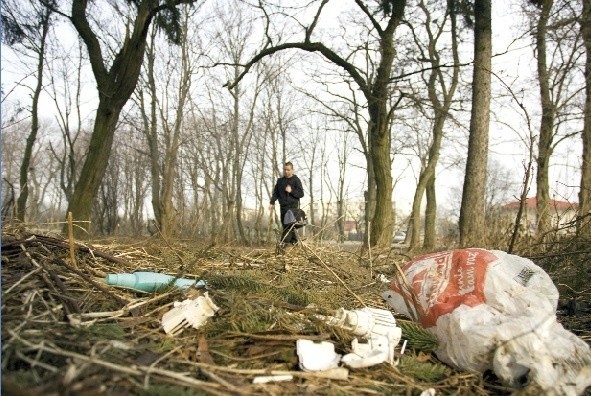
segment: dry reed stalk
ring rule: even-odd
[[[306,249],[316,257],[323,266],[326,269],[342,284],[347,291],[365,307],[367,305],[357,294],[353,292],[345,282],[320,258],[320,256],[305,244],[302,244]]]
[[[73,233],[73,226],[72,213],[68,211],[67,220],[68,229],[69,251],[70,263],[71,263],[73,267],[77,269],[78,267],[75,255],[75,245]]]
[[[114,371],[132,375],[141,375],[151,373],[170,378],[178,381],[184,385],[202,388],[218,388],[218,385],[203,381],[198,380],[179,373],[164,369],[154,367],[138,365],[128,366],[118,364],[106,361],[92,356],[88,356],[73,352],[67,351],[57,347],[44,345],[45,343],[35,344],[21,337],[9,329],[8,331],[12,336],[33,350],[44,352],[60,356],[72,358],[80,361],[98,365]]]
[[[9,294],[14,289],[32,275],[33,275],[39,272],[44,268],[40,267],[37,267],[22,277],[15,283],[5,291],[2,292],[2,295],[5,296]]]

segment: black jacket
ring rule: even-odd
[[[282,177],[278,179],[274,188],[270,203],[273,204],[278,200],[282,208],[297,208],[299,205],[299,199],[303,197],[304,193],[301,181],[296,175],[292,175],[290,178]],[[285,192],[286,185],[290,185],[292,189],[291,193]]]

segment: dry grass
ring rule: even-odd
[[[412,324],[399,321],[405,339],[411,338],[413,347],[402,356],[397,366],[381,365],[350,371],[347,380],[329,379],[299,370],[295,345],[297,339],[330,340],[338,353],[349,353],[351,335],[318,321],[315,317],[342,307],[352,309],[364,306],[384,307],[379,294],[386,286],[374,280],[371,275],[383,273],[390,277],[396,272],[394,263],[403,264],[409,259],[396,251],[372,252],[372,260],[360,252],[308,245],[293,248],[281,257],[271,248],[208,247],[192,242],[161,242],[157,240],[104,240],[75,246],[76,269],[70,262],[68,241],[58,236],[34,235],[22,230],[4,231],[2,238],[2,389],[6,395],[96,394],[187,395],[277,395],[313,394],[318,395],[380,395],[385,394],[418,395],[425,389],[434,388],[441,394],[476,395],[509,394],[512,390],[500,386],[492,376],[457,371],[439,362],[431,352],[434,345],[428,334]],[[184,292],[170,289],[148,294],[107,286],[104,281],[106,273],[132,272],[146,270],[209,281],[209,295],[221,309],[207,324],[198,330],[190,328],[173,338],[166,335],[160,327],[160,319],[173,303],[187,298]],[[261,385],[251,384],[256,375],[292,373],[294,381]]]

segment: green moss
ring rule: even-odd
[[[410,376],[420,381],[427,382],[437,382],[450,376],[452,372],[451,368],[443,364],[440,364],[428,362],[420,362],[413,356],[401,356],[399,367],[400,372]]]
[[[402,330],[402,334],[403,338],[408,340],[408,347],[416,351],[420,351],[429,352],[433,351],[437,348],[438,344],[436,337],[417,323],[415,322],[404,320],[398,320],[397,324]]]
[[[115,340],[120,340],[125,338],[126,332],[123,328],[116,324],[97,324],[87,327],[83,327],[79,328],[80,335],[88,339],[93,340],[102,340],[106,339]]]
[[[173,339],[171,339],[165,338],[167,339],[163,339],[161,343],[154,348],[151,348],[154,353],[160,354],[168,352],[175,348],[175,343]]]

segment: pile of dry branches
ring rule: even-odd
[[[123,246],[112,243],[76,244],[72,252],[69,242],[57,236],[44,236],[17,231],[2,235],[2,389],[6,395],[93,394],[146,394],[150,395],[227,394],[416,394],[431,388],[445,394],[506,394],[512,392],[486,376],[475,373],[460,373],[439,362],[431,352],[434,344],[428,333],[409,322],[398,321],[411,346],[399,359],[398,365],[382,364],[364,369],[350,370],[347,380],[330,378],[323,374],[304,372],[298,368],[296,345],[297,339],[330,340],[341,355],[350,352],[351,335],[313,318],[340,308],[383,307],[379,293],[385,286],[371,277],[377,272],[393,273],[392,261],[407,259],[392,253],[374,254],[372,262],[353,252],[299,245],[280,257],[271,249],[249,249],[203,247],[186,242],[171,244],[146,240]],[[141,293],[104,284],[105,274],[140,271],[154,271],[182,277],[207,280],[210,296],[221,309],[200,329],[187,328],[179,335],[172,337],[165,334],[160,323],[163,314],[196,290],[182,291],[171,288],[153,293]],[[253,385],[255,376],[292,374],[292,381]]]

